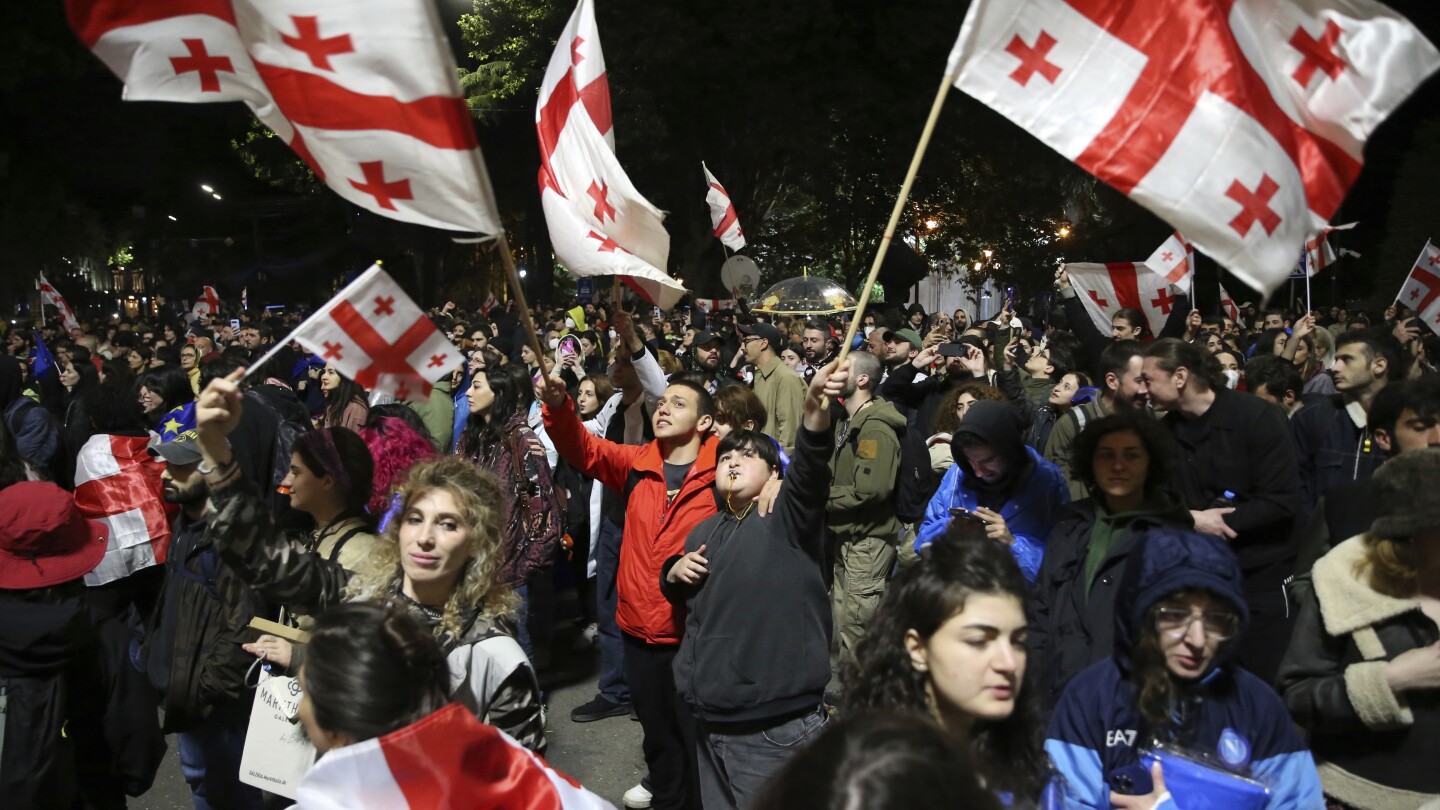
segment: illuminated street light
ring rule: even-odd
[[[527,275],[527,271],[524,269],[519,269],[518,274],[519,278],[524,279]]]
[[[934,219],[927,219],[925,222],[925,227],[929,230],[936,230],[939,226],[939,222]]]
[[[993,255],[993,250],[989,249],[983,249],[983,254],[988,261]]]
[[[178,221],[176,217],[173,215],[167,215],[167,218],[171,221]]]
[[[983,263],[979,261],[976,261],[973,266],[974,271],[979,271],[983,269]]]
[[[203,184],[200,186],[205,193],[214,193],[214,188],[207,184]]]
[[[212,197],[217,201],[222,199],[221,195],[217,193],[212,193]]]

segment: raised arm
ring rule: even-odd
[[[542,376],[535,386],[536,397],[543,405],[542,413],[545,427],[559,454],[584,474],[617,492],[623,491],[631,466],[643,448],[613,443],[591,435],[578,418],[563,382],[557,378]]]

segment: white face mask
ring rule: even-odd
[[[871,326],[865,326],[863,329],[864,336],[868,338],[875,329],[877,327]]]
[[[574,320],[567,317],[565,320],[566,327],[569,329],[573,329],[576,328],[576,324]]]
[[[1226,380],[1226,387],[1233,390],[1238,386],[1240,379],[1240,375],[1238,371],[1231,369],[1222,370]]]
[[[618,337],[618,333],[614,329],[608,330],[608,335],[609,339],[613,341]]]
[[[559,342],[559,338],[553,338],[548,341],[548,345],[549,349],[554,350],[558,348]]]

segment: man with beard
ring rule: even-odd
[[[805,364],[800,370],[807,387],[813,379],[817,371],[829,362],[832,356],[832,343],[831,330],[825,322],[816,319],[806,320],[802,334],[802,354]]]
[[[1075,439],[1086,424],[1107,416],[1122,408],[1145,408],[1148,400],[1139,393],[1143,362],[1143,343],[1131,340],[1114,341],[1102,351],[1096,371],[1099,396],[1091,401],[1070,409],[1055,425],[1046,443],[1043,454],[1044,458],[1057,466],[1065,476],[1073,501],[1089,497],[1089,492],[1070,467],[1071,448]]]
[[[897,330],[886,330],[882,336],[886,346],[886,355],[883,361],[886,378],[895,369],[913,361],[918,353],[924,348],[922,337],[914,330],[906,328]]]
[[[198,468],[202,456],[193,438],[157,444],[149,452],[167,463],[162,476],[164,500],[181,507],[167,555],[164,587],[150,623],[143,657],[146,674],[159,695],[164,731],[177,734],[182,771],[198,806],[261,808],[262,792],[237,780],[254,692],[246,688],[244,676],[255,658],[240,647],[248,638],[246,629],[251,618],[268,612],[252,590],[241,582],[222,563],[207,530],[208,487]]]
[[[691,341],[691,362],[693,369],[704,376],[707,388],[712,395],[723,385],[735,382],[723,363],[724,343],[720,336],[708,331],[696,330]]]

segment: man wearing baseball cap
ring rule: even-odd
[[[734,382],[724,365],[724,340],[718,335],[706,330],[696,330],[691,341],[691,366],[704,376],[708,390],[713,395],[722,384]]]
[[[0,765],[0,794],[7,809],[84,806],[124,806],[124,795],[137,796],[149,789],[166,747],[158,726],[153,691],[129,661],[130,633],[118,621],[98,615],[88,607],[83,577],[103,559],[109,537],[107,526],[84,518],[70,493],[52,483],[24,481],[0,490],[0,682],[8,709],[0,717],[5,745]]]
[[[897,330],[886,330],[882,336],[886,346],[886,356],[882,359],[886,377],[894,369],[912,361],[923,347],[923,341],[919,334],[913,329],[906,328]]]
[[[758,322],[738,327],[743,335],[742,350],[746,361],[756,368],[752,387],[767,412],[767,421],[761,430],[779,442],[787,456],[793,456],[796,436],[802,417],[806,385],[800,377],[784,366],[778,355],[784,349],[784,341],[779,329],[769,323]]]

